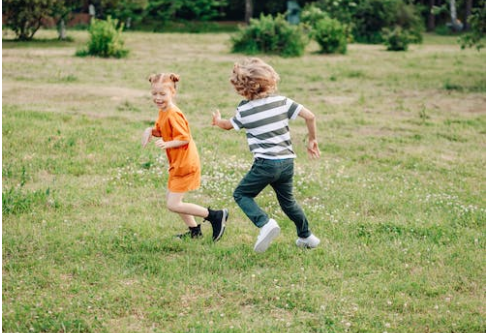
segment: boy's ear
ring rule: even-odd
[[[175,83],[179,81],[180,80],[180,76],[176,74],[172,73],[170,75],[170,80],[171,80]]]

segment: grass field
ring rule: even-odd
[[[298,250],[294,225],[282,214],[271,191],[265,190],[257,200],[281,225],[282,233],[265,254],[254,254],[253,247],[258,231],[233,202],[232,192],[252,162],[243,132],[217,130],[211,126],[211,111],[218,107],[225,118],[231,116],[240,100],[227,80],[234,62],[244,56],[230,53],[228,34],[124,34],[131,56],[122,60],[74,57],[75,51],[87,41],[87,32],[71,32],[74,42],[39,41],[27,43],[3,42],[2,183],[2,278],[3,332],[316,332],[343,332],[478,333],[486,331],[485,313],[486,123],[485,50],[461,50],[454,38],[427,36],[423,45],[414,45],[405,53],[386,52],[383,45],[350,45],[347,56],[317,55],[318,45],[311,44],[303,58],[263,57],[281,74],[280,92],[307,106],[316,116],[322,158],[316,162],[305,158],[306,127],[303,120],[291,123],[296,159],[295,194],[309,217],[311,229],[323,241],[318,249]],[[230,209],[230,219],[223,240],[213,245],[210,225],[203,224],[204,240],[179,242],[172,237],[185,229],[182,222],[165,208],[166,158],[152,145],[143,151],[140,146],[141,132],[155,120],[157,113],[150,99],[148,74],[162,70],[181,74],[178,104],[188,117],[202,162],[202,188],[186,197],[191,202]],[[55,31],[41,31],[36,38],[55,39]]]

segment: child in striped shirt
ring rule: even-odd
[[[235,64],[233,70],[230,81],[239,95],[245,98],[238,106],[234,117],[228,120],[222,119],[219,110],[214,112],[212,124],[226,130],[234,129],[236,130],[245,129],[249,148],[254,156],[254,161],[251,169],[240,182],[233,194],[235,200],[241,209],[260,230],[254,249],[257,253],[266,251],[273,239],[279,235],[280,228],[276,221],[268,216],[257,204],[254,199],[266,186],[271,185],[284,212],[295,223],[298,237],[295,244],[299,247],[314,248],[321,242],[318,238],[312,234],[308,227],[308,221],[304,212],[293,196],[294,159],[296,156],[293,150],[289,129],[289,120],[293,120],[299,116],[306,121],[309,137],[307,148],[308,154],[311,158],[318,158],[320,154],[316,137],[316,126],[314,114],[303,106],[284,96],[276,94],[279,76],[272,67],[260,59],[256,58],[251,58]]]

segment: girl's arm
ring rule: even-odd
[[[213,111],[213,116],[212,125],[215,126],[215,125],[225,130],[229,130],[233,128],[233,126],[230,121],[225,119],[221,119],[221,115],[218,109],[214,113]]]
[[[142,147],[146,147],[146,146],[150,141],[152,137],[160,137],[162,136],[160,132],[160,131],[153,127],[149,127],[147,128],[146,128],[142,136],[142,142],[141,140]]]
[[[182,141],[178,140],[168,141],[163,141],[162,138],[160,139],[158,139],[155,143],[156,146],[162,149],[175,148],[182,146],[183,146],[189,143],[189,141]]]
[[[315,115],[310,111],[304,107],[303,107],[298,115],[305,119],[308,130],[308,142],[307,149],[309,158],[320,158],[320,152],[318,147],[318,143],[316,137],[316,124]]]

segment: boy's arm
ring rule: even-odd
[[[320,158],[320,153],[316,136],[316,124],[315,115],[309,110],[303,107],[300,111],[298,115],[305,119],[308,131],[308,143],[307,148],[309,158]]]
[[[218,109],[213,113],[212,125],[217,126],[225,130],[228,130],[233,129],[233,124],[229,121],[231,120],[221,119],[221,115]]]

